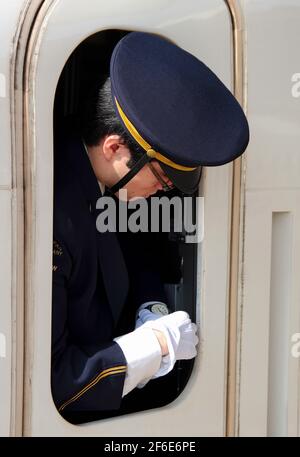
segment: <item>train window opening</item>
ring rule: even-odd
[[[106,30],[92,35],[82,42],[73,52],[63,68],[57,87],[54,108],[54,145],[63,133],[65,126],[78,126],[84,112],[84,106],[91,90],[101,79],[105,79],[109,73],[109,67],[110,57],[115,45],[129,31],[117,30]],[[176,216],[172,213],[170,233],[161,231],[154,233],[141,233],[134,235],[138,238],[144,237],[147,245],[153,249],[152,255],[160,269],[162,277],[170,311],[184,310],[188,312],[192,321],[196,322],[197,243],[190,243],[186,241],[186,234],[173,231]],[[175,400],[185,388],[193,369],[194,359],[177,361],[174,368],[168,375],[150,381],[146,386],[141,389],[136,388],[123,398],[120,408],[116,410],[98,411],[83,410],[79,411],[68,409],[68,405],[58,412],[68,421],[75,424],[84,423],[92,421],[164,406]],[[124,318],[122,330],[130,330],[130,326],[134,325],[133,314],[129,312],[127,318]],[[182,194],[175,189],[168,192],[168,197],[178,196],[184,202]],[[61,246],[55,246],[55,249],[59,257]],[[73,310],[69,309],[67,319],[73,319],[70,314]],[[121,247],[123,234],[119,234]],[[197,195],[193,195],[194,203]],[[63,173],[68,173],[67,168]]]

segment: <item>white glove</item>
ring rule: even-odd
[[[198,337],[196,336],[197,328],[196,324],[192,323],[187,313],[183,311],[178,311],[162,317],[159,316],[146,309],[142,309],[139,313],[138,318],[143,324],[144,327],[149,327],[153,329],[160,330],[166,338],[169,354],[163,357],[161,366],[157,373],[152,377],[155,378],[165,375],[173,369],[176,360],[190,359],[195,357],[197,353],[196,346],[198,343]]]

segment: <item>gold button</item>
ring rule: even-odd
[[[150,148],[150,149],[147,150],[147,155],[150,157],[154,158],[156,155],[156,151],[154,151],[154,150]]]

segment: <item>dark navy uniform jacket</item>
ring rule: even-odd
[[[151,244],[147,238],[131,233],[113,234],[113,240],[107,238],[96,230],[96,220],[95,203],[101,195],[98,183],[80,137],[73,134],[56,142],[55,153],[54,186],[53,269],[52,357],[51,378],[54,402],[60,412],[79,411],[95,411],[114,410],[120,407],[126,370],[126,360],[120,348],[113,338],[134,329],[136,309],[143,303],[150,300],[166,301],[163,286]]]

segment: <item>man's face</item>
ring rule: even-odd
[[[96,148],[89,148],[89,156],[97,179],[107,186],[111,187],[127,174],[130,170],[128,163],[131,157],[131,152],[118,135],[108,135]],[[162,180],[170,186],[173,185],[161,168],[158,161],[152,161],[151,166],[155,169],[155,174],[147,163],[123,188],[127,191],[127,200],[135,199],[143,197],[146,198],[154,194],[158,191],[163,189]],[[124,195],[119,195],[118,191],[115,195],[119,198],[124,198]]]
[[[167,176],[163,171],[158,161],[152,161],[150,167],[148,163],[122,188],[127,190],[127,199],[130,200],[143,197],[143,198],[147,198],[154,194],[158,191],[163,190],[163,181],[171,187],[173,185]],[[130,170],[127,164],[131,156],[130,152],[127,147],[126,153],[124,152],[126,158],[124,161],[120,161],[117,165],[119,171],[119,175],[120,179],[127,174]],[[119,191],[116,195],[120,198]]]

